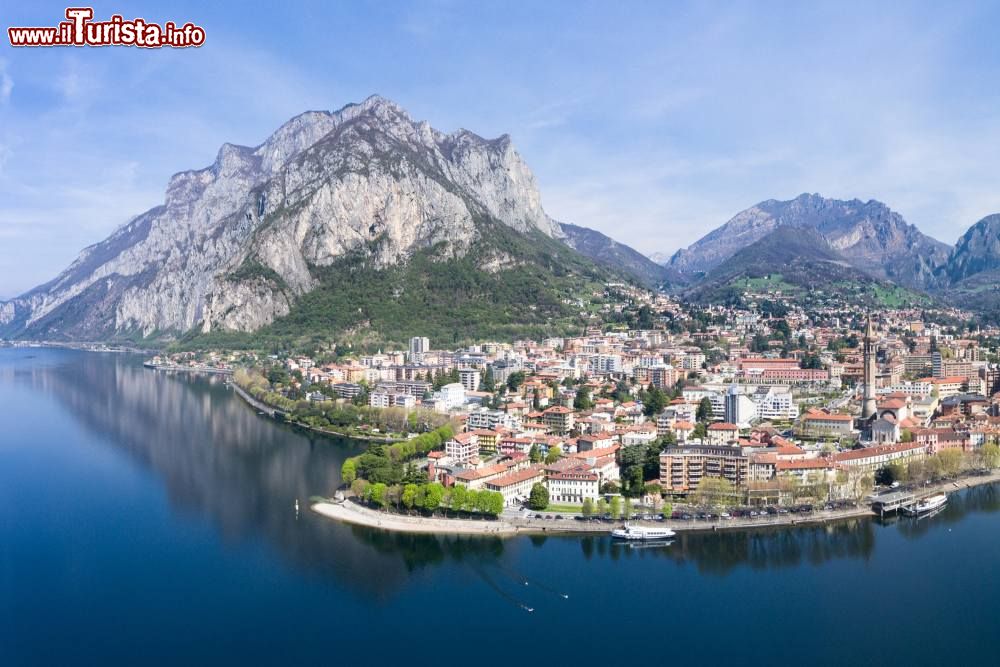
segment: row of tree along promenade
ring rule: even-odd
[[[837,509],[815,508],[809,511],[784,514],[762,514],[756,517],[739,517],[721,518],[724,510],[713,513],[713,518],[699,519],[694,513],[689,520],[662,518],[648,520],[639,515],[628,518],[621,516],[586,517],[552,510],[533,510],[515,514],[483,512],[477,513],[449,510],[450,500],[448,496],[442,496],[436,509],[430,512],[417,506],[402,513],[393,510],[388,499],[382,504],[375,503],[363,496],[344,497],[340,493],[336,499],[317,499],[312,508],[320,514],[342,522],[390,531],[421,533],[499,534],[504,535],[539,533],[606,533],[624,521],[639,525],[667,527],[677,532],[735,530],[743,530],[776,527],[810,525],[855,519],[868,519],[877,516],[868,504]],[[971,475],[921,487],[918,496],[952,492],[981,485],[1000,483],[1000,471],[989,474]]]

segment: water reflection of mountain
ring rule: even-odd
[[[232,394],[218,377],[166,375],[142,368],[135,357],[59,352],[62,363],[33,363],[0,368],[1,373],[57,397],[82,424],[157,473],[175,507],[210,518],[228,540],[263,538],[277,551],[296,564],[334,576],[338,582],[368,594],[388,595],[397,589],[417,562],[432,562],[456,553],[456,547],[434,537],[408,542],[405,538],[372,531],[362,533],[313,515],[307,509],[309,496],[331,491],[338,483],[342,459],[359,451],[361,444],[302,433],[257,416]],[[293,505],[297,498],[304,510],[296,521]]]
[[[213,521],[222,535],[231,540],[262,539],[295,566],[320,573],[345,586],[366,595],[387,596],[397,591],[415,570],[465,562],[474,567],[514,560],[521,548],[580,547],[584,558],[626,562],[636,558],[667,558],[679,564],[692,564],[702,573],[724,576],[742,565],[757,570],[790,568],[838,559],[866,559],[872,556],[878,524],[868,519],[827,525],[679,535],[668,548],[636,548],[613,544],[607,536],[563,537],[534,536],[509,542],[497,539],[402,535],[340,525],[304,511],[296,521],[292,504],[336,487],[343,458],[360,450],[359,442],[337,441],[296,431],[257,416],[226,389],[219,378],[166,375],[143,369],[135,358],[64,351],[34,351],[35,359],[0,366],[0,380],[26,383],[57,398],[78,421],[156,473],[174,506]],[[972,512],[994,512],[1000,509],[1000,487],[990,486],[953,494],[945,512],[931,521],[956,522]],[[933,522],[899,521],[898,531],[914,539],[928,530]]]

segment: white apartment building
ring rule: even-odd
[[[554,473],[548,476],[546,483],[549,493],[549,499],[551,503],[560,504],[582,504],[584,500],[589,499],[596,502],[599,497],[599,476],[593,472],[577,470],[572,470],[564,472]]]
[[[443,386],[439,392],[435,395],[434,406],[435,410],[441,412],[445,412],[462,406],[465,402],[465,389],[461,383],[452,383]]]
[[[521,427],[521,420],[517,415],[498,410],[492,410],[485,408],[478,408],[470,412],[466,423],[469,430],[484,429],[493,430],[499,427],[503,427],[513,431],[518,431]]]
[[[445,443],[445,455],[460,463],[466,463],[478,454],[478,436],[474,433],[461,433],[456,435]]]
[[[460,383],[466,391],[471,392],[478,391],[481,378],[480,370],[473,368],[469,368],[467,369],[460,369],[459,372]]]

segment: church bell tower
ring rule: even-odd
[[[873,323],[869,314],[863,342],[863,373],[864,387],[861,417],[862,421],[867,421],[875,415],[877,411],[875,395],[876,368],[875,335]]]

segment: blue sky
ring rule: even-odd
[[[546,211],[558,219],[596,228],[647,253],[675,251],[761,199],[790,198],[807,191],[843,198],[880,198],[926,232],[950,244],[973,222],[1000,209],[1000,40],[1000,3],[598,2],[289,2],[191,3],[96,2],[97,19],[116,13],[163,23],[192,21],[207,28],[207,44],[200,49],[147,51],[131,48],[11,49],[4,33],[0,53],[0,296],[12,296],[54,276],[86,245],[98,241],[131,216],[160,203],[170,174],[210,164],[223,141],[256,146],[289,117],[307,109],[335,109],[374,93],[385,95],[445,132],[464,127],[489,138],[507,132],[538,178]],[[1,25],[56,25],[66,4],[3,1]]]

